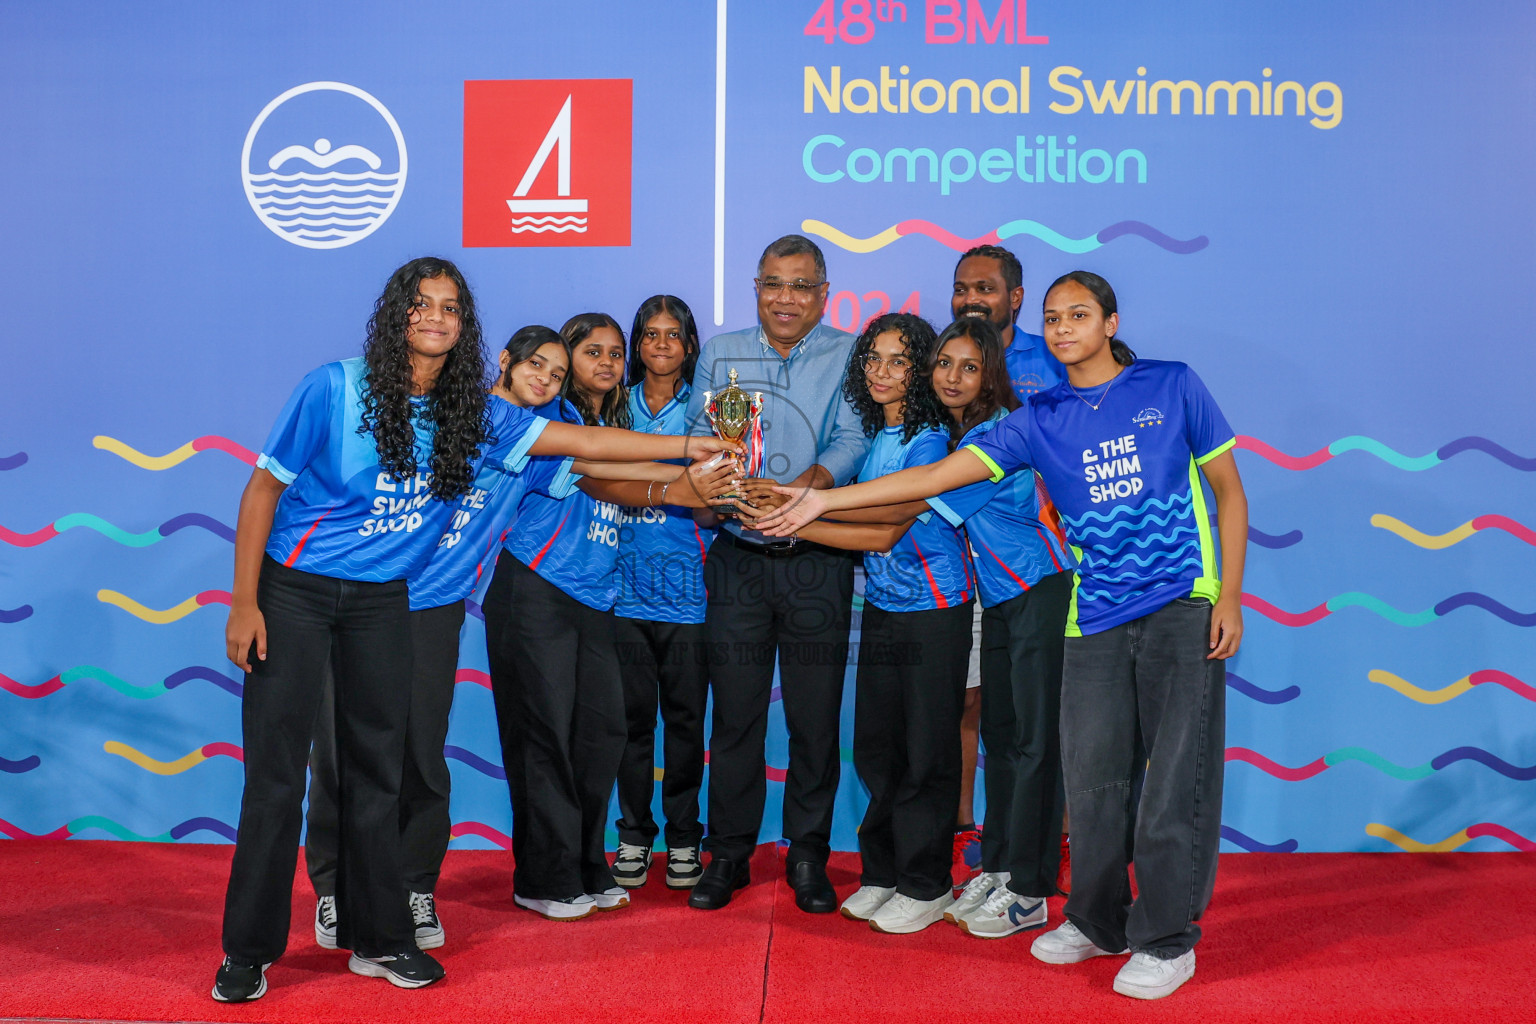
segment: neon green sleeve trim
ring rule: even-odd
[[[1195,459],[1197,465],[1202,466],[1235,446],[1236,438],[1234,437],[1208,453]]]
[[[996,483],[1002,480],[1006,475],[998,464],[975,444],[966,445],[966,449],[976,455],[990,471],[991,482]]]

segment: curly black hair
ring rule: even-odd
[[[363,409],[358,433],[373,435],[381,468],[397,481],[418,473],[417,448],[413,417],[418,415],[436,425],[430,465],[432,496],[451,501],[469,492],[479,447],[488,440],[489,424],[486,405],[489,382],[481,330],[473,297],[460,271],[451,261],[438,257],[420,257],[393,272],[369,319],[363,353],[366,369],[361,388]],[[458,289],[460,334],[419,410],[413,409],[414,382],[408,330],[418,302],[421,281],[446,276]]]
[[[624,377],[621,369],[618,384],[603,396],[597,408],[593,408],[593,398],[579,385],[574,368],[575,350],[595,331],[602,328],[611,328],[618,335],[621,347],[625,342],[623,330],[614,318],[604,313],[595,312],[579,314],[569,319],[562,327],[560,333],[572,358],[572,371],[566,377],[560,393],[580,412],[583,422],[588,425],[603,425],[625,429],[630,428],[629,392],[623,381]]]
[[[843,395],[859,416],[864,434],[873,439],[885,426],[885,414],[870,394],[865,378],[863,360],[881,334],[892,332],[899,334],[911,365],[906,376],[906,392],[902,402],[903,444],[909,442],[924,428],[933,428],[949,434],[950,416],[932,388],[931,375],[927,369],[937,349],[936,336],[933,328],[923,317],[907,313],[892,313],[873,318],[859,336],[853,348],[843,382]]]

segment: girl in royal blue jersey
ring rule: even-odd
[[[716,531],[698,524],[687,508],[672,505],[654,509],[626,508],[620,532],[617,599],[614,609],[628,733],[616,785],[621,818],[615,823],[619,843],[612,874],[618,884],[629,889],[646,883],[657,827],[651,808],[655,786],[655,738],[658,709],[663,722],[662,799],[668,855],[665,882],[669,888],[692,888],[701,876],[699,802],[705,755],[704,720],[708,688],[703,561]],[[634,430],[679,436],[687,432],[686,408],[701,344],[690,308],[676,296],[655,295],[642,303],[634,318],[629,351],[629,418]]]
[[[213,998],[233,1002],[259,998],[266,990],[265,969],[285,949],[307,756],[328,660],[333,668],[342,827],[337,875],[338,945],[352,949],[351,970],[412,989],[440,979],[442,967],[417,947],[399,857],[399,784],[410,701],[411,648],[407,582],[425,566],[484,462],[519,471],[530,454],[571,454],[618,460],[685,457],[690,451],[675,439],[550,423],[506,402],[487,403],[483,349],[472,297],[458,269],[446,260],[422,257],[396,270],[374,310],[362,358],[326,365],[306,376],[281,413],[240,501],[230,617],[226,629],[227,653],[247,674],[242,708],[245,782],[238,839],[226,898],[223,941],[226,958],[215,979]],[[707,439],[692,439],[695,452],[722,447]]]
[[[1119,320],[1114,290],[1099,276],[1078,270],[1055,281],[1044,301],[1044,338],[1068,372],[1066,382],[1038,393],[985,436],[938,464],[832,492],[786,492],[793,500],[762,525],[772,532],[788,532],[828,510],[929,497],[1027,465],[1042,476],[1080,558],[1066,628],[1062,699],[1062,757],[1073,835],[1072,889],[1063,926],[1036,939],[1031,953],[1047,963],[1072,963],[1098,956],[1134,952],[1115,978],[1115,991],[1141,999],[1165,997],[1193,976],[1201,916],[1213,889],[1219,843],[1224,731],[1224,660],[1237,652],[1242,633],[1241,592],[1248,509],[1232,452],[1236,437],[1199,378],[1185,363],[1139,360],[1116,336]],[[1132,901],[1127,868],[1134,859],[1139,894]],[[1131,802],[1136,775],[1144,769],[1139,804]],[[1214,535],[1206,486],[1216,502]]]
[[[941,920],[952,901],[951,858],[954,813],[960,793],[960,729],[971,635],[974,582],[963,536],[958,529],[920,505],[894,524],[810,523],[799,531],[804,540],[866,552],[864,600],[857,667],[853,761],[871,797],[859,831],[862,862],[861,887],[840,906],[843,915],[885,933],[912,933]],[[854,346],[843,391],[873,442],[859,477],[866,482],[905,468],[935,463],[949,455],[948,419],[925,370],[938,348],[933,328],[914,314],[886,314],[871,321]]]

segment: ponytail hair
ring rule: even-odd
[[[1070,282],[1076,283],[1087,289],[1094,297],[1101,308],[1102,315],[1106,318],[1118,312],[1117,300],[1113,289],[1104,278],[1089,271],[1077,270],[1063,275],[1055,280],[1045,291],[1046,298],[1057,286]],[[1133,350],[1116,336],[1110,339],[1111,352],[1116,363],[1122,366],[1128,366],[1135,362],[1136,356]]]

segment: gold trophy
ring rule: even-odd
[[[704,394],[704,411],[716,437],[739,444],[743,453],[737,457],[745,476],[754,477],[760,473],[763,459],[763,443],[761,421],[763,400],[761,391],[750,395],[737,386],[738,371],[731,368],[728,372],[728,386],[717,392],[706,390]],[[717,505],[714,510],[722,516],[736,516],[736,512],[727,505]],[[720,496],[721,500],[744,499],[743,495],[734,491]]]

